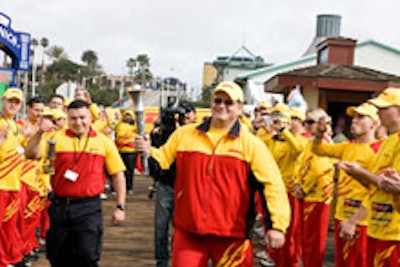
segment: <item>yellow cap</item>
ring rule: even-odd
[[[53,109],[50,109],[52,108],[46,106],[45,108],[44,106],[44,108],[42,116],[54,117],[53,116]]]
[[[294,117],[300,119],[302,121],[304,121],[306,117],[305,113],[300,109],[297,107],[291,107],[289,111],[291,117]]]
[[[379,94],[379,96],[373,99],[368,100],[368,103],[372,104],[379,108],[385,108],[393,106],[400,106],[400,88],[388,88]]]
[[[272,108],[271,112],[274,113],[278,113],[289,114],[289,109],[287,105],[283,103],[279,103],[277,104]]]
[[[52,113],[53,118],[57,120],[58,119],[65,119],[67,118],[67,114],[63,111],[60,109],[54,109],[52,110],[53,114]]]
[[[64,97],[63,104],[66,108],[67,105],[68,107],[69,105],[71,102],[71,101],[68,97]]]
[[[268,109],[272,108],[272,106],[270,102],[268,101],[261,101],[260,103],[259,101],[257,108],[263,108]]]
[[[237,84],[233,82],[228,81],[224,81],[224,82],[219,83],[215,89],[213,94],[214,94],[218,92],[223,92],[227,94],[230,98],[231,100],[239,102],[244,102],[244,99],[243,92],[240,86]]]
[[[17,99],[21,101],[21,102],[25,100],[24,99],[22,91],[18,88],[13,88],[11,87],[7,89],[4,94],[3,97],[9,99]]]
[[[366,103],[364,103],[356,107],[353,106],[346,109],[346,114],[350,116],[351,117],[353,117],[355,113],[362,115],[369,116],[372,120],[379,121],[379,117],[377,113],[378,111],[378,109],[374,106],[370,104]]]

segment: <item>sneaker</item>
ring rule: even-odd
[[[100,194],[100,198],[103,200],[106,200],[108,198],[106,194],[105,193],[101,193],[103,194]]]
[[[275,266],[275,262],[271,259],[261,259],[260,262],[261,266],[266,267],[273,267]]]
[[[134,195],[134,191],[132,190],[128,190],[128,195]]]
[[[255,255],[257,258],[262,259],[269,259],[269,256],[267,251],[263,250],[262,251],[258,251]]]

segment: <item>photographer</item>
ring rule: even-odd
[[[162,170],[154,159],[150,157],[149,162],[150,175],[154,178],[157,192],[155,212],[155,257],[157,262],[157,266],[161,267],[168,266],[169,255],[168,248],[168,240],[169,224],[173,214],[174,206],[174,187],[176,172],[175,163],[167,170]],[[156,124],[150,135],[151,140],[154,145],[158,147],[164,144],[172,133],[178,127],[195,122],[196,118],[196,112],[194,106],[188,102],[183,102],[176,108],[168,107],[162,111],[159,125]]]

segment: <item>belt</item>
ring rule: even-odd
[[[81,203],[98,200],[100,199],[100,196],[98,195],[87,197],[62,197],[54,195],[49,199],[54,203],[57,204],[70,204]]]

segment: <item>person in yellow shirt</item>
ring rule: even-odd
[[[386,88],[378,97],[367,101],[379,108],[378,113],[382,125],[386,127],[390,134],[383,142],[376,158],[372,171],[363,168],[359,163],[343,161],[338,164],[340,168],[366,186],[370,186],[370,199],[368,205],[368,227],[367,231],[368,239],[367,266],[399,266],[400,256],[400,190],[396,190],[399,179],[392,172],[400,172],[400,89],[396,88]]]
[[[21,133],[21,128],[14,120],[21,107],[24,100],[23,94],[21,90],[17,88],[8,88],[1,99],[2,103],[2,109],[0,117],[0,245],[0,266],[7,266],[11,264],[19,263],[23,259],[21,236],[18,227],[18,221],[21,208],[21,178],[24,159],[23,155],[24,151],[22,145],[23,137]]]
[[[174,193],[174,223],[175,229],[172,250],[173,266],[207,266],[208,260],[212,260],[214,266],[234,266],[253,267],[252,243],[249,235],[254,221],[254,195],[256,191],[262,192],[264,207],[267,211],[266,222],[269,226],[265,236],[266,243],[273,248],[280,248],[284,242],[284,234],[290,221],[290,208],[279,170],[272,156],[262,142],[240,123],[238,118],[242,111],[244,98],[242,89],[234,82],[221,82],[213,92],[211,107],[212,116],[199,125],[188,124],[175,130],[166,143],[159,148],[150,147],[150,142],[138,134],[135,141],[135,148],[139,151],[144,151],[158,162],[162,169],[167,169],[176,161],[176,177]]]
[[[137,126],[134,119],[134,112],[131,110],[127,110],[123,113],[122,120],[117,123],[115,127],[115,141],[116,145],[126,167],[125,173],[126,183],[126,189],[129,195],[133,195],[133,190],[134,172],[138,158],[138,154],[140,158],[140,154],[136,153],[134,146],[134,141],[138,131]]]
[[[335,265],[339,267],[367,267],[367,230],[366,207],[368,200],[369,189],[341,170],[338,180],[338,184],[337,201],[335,215]],[[367,103],[365,103],[357,107],[349,107],[346,112],[352,119],[350,130],[355,139],[350,142],[346,142],[338,144],[327,144],[321,142],[326,129],[326,123],[319,123],[318,128],[319,134],[316,135],[313,146],[313,152],[321,156],[327,156],[346,161],[356,162],[366,169],[371,170],[375,161],[376,155],[382,142],[375,139],[375,132],[380,123],[376,107]],[[361,213],[357,211],[361,209]]]
[[[39,185],[39,179],[38,174],[39,162],[35,160],[24,159],[23,170],[21,178],[22,185],[21,192],[21,202],[22,206],[21,219],[19,226],[23,244],[22,251],[24,253],[26,262],[37,257],[37,256],[34,250],[39,247],[38,241],[36,237],[36,231],[39,226],[41,210],[40,207],[40,198],[39,194],[40,190]],[[27,115],[25,119],[22,119],[16,122],[26,129],[27,128],[31,128],[30,134],[26,133],[25,134],[26,141],[23,142],[25,147],[28,140],[38,129],[39,120],[41,120],[44,108],[44,103],[42,99],[37,97],[35,97],[28,100],[26,106],[27,106],[26,111]]]
[[[294,194],[295,175],[296,165],[300,156],[304,150],[304,142],[300,141],[296,135],[292,131],[290,127],[292,123],[290,110],[288,106],[282,103],[278,103],[271,111],[271,115],[273,134],[269,138],[265,138],[264,141],[271,152],[281,172],[291,206],[291,222],[285,237],[286,241],[284,246],[278,250],[268,250],[271,257],[275,262],[277,266],[287,267],[294,266],[298,266],[300,258],[300,252],[297,245],[299,243],[297,230],[299,229],[299,202],[295,199]]]
[[[304,151],[298,163],[298,167],[296,170],[296,181],[295,190],[296,198],[302,202],[302,222],[298,224],[302,225],[301,233],[302,247],[302,261],[304,267],[322,266],[323,262],[327,236],[330,208],[330,203],[332,199],[333,183],[333,166],[332,161],[328,158],[315,155],[312,151],[312,140],[309,140]],[[314,137],[317,133],[317,126],[316,122],[321,118],[329,118],[324,110],[320,109],[316,109],[307,113],[305,122],[307,131]],[[327,137],[323,142],[331,142]]]

